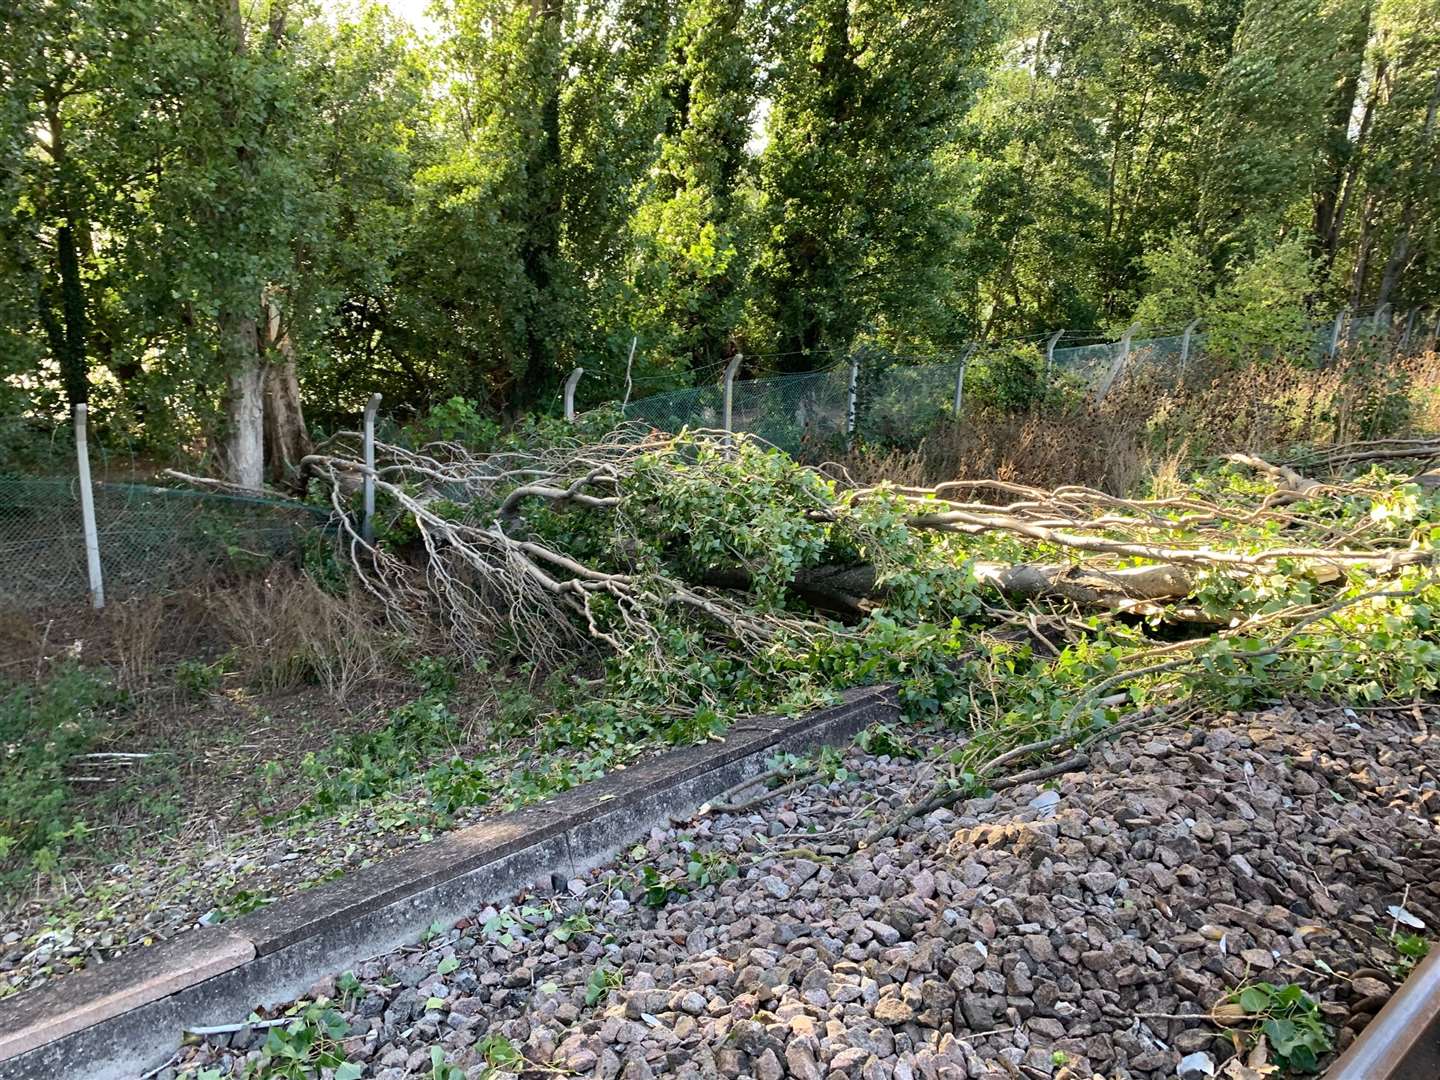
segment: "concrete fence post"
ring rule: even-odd
[[[79,490],[86,555],[88,579],[92,605],[97,611],[105,607],[103,580],[98,541],[98,530],[93,498],[92,480],[88,455],[88,406],[84,403],[75,404],[73,412],[73,422],[77,461]]]
[[[969,361],[978,347],[977,343],[971,343],[966,346],[961,355],[956,377],[952,406],[952,414],[955,419],[959,419],[963,406],[965,377]]]
[[[579,381],[584,373],[583,367],[577,367],[572,372],[565,383],[563,400],[564,418],[566,422],[573,422],[575,417],[574,400],[575,391]]]
[[[1414,326],[1420,311],[1419,307],[1412,307],[1407,313],[1404,320],[1399,347],[1401,352],[1408,350],[1412,337]]]
[[[743,354],[737,353],[728,364],[723,375],[723,426],[725,434],[724,445],[728,448],[731,444],[731,436],[733,432],[733,399],[734,383],[743,358]]]
[[[1182,381],[1185,375],[1194,333],[1202,319],[1198,318],[1193,319],[1185,326],[1182,337],[1181,351],[1179,361],[1179,376]]]
[[[1054,332],[1047,340],[1045,350],[1045,359],[1044,376],[1047,384],[1054,364],[1054,351],[1060,339],[1066,331],[1062,328]]]
[[[362,454],[365,471],[363,478],[362,526],[361,531],[362,538],[367,544],[373,542],[374,530],[375,496],[375,421],[382,396],[379,392],[372,394],[366,405],[363,416],[362,441]]]
[[[1349,308],[1342,308],[1336,315],[1332,327],[1331,337],[1327,354],[1327,359],[1332,360],[1337,356],[1342,336],[1349,313]]]
[[[1130,325],[1124,333],[1117,344],[1115,357],[1110,369],[1100,387],[1095,399],[1097,403],[1101,402],[1108,394],[1111,388],[1128,363],[1133,334],[1141,327],[1138,322]]]
[[[856,430],[857,422],[858,392],[858,380],[860,361],[860,354],[858,350],[852,354],[849,370],[847,401],[846,426],[847,445],[852,442]]]

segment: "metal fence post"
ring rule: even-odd
[[[1128,363],[1132,336],[1141,327],[1138,322],[1130,325],[1119,340],[1115,358],[1107,375],[1100,388],[1095,400],[1098,403],[1104,400],[1115,381]]]
[[[1045,362],[1044,375],[1047,383],[1053,366],[1054,360],[1054,351],[1060,339],[1066,331],[1063,328],[1053,333],[1047,340],[1045,351]]]
[[[852,354],[849,372],[847,402],[846,428],[847,446],[853,439],[857,425],[858,381],[860,358],[860,354],[858,350]]]
[[[578,383],[584,372],[583,367],[577,367],[571,373],[564,386],[564,419],[568,422],[573,422],[575,417],[574,400],[575,391]]]
[[[744,355],[737,353],[731,360],[725,370],[723,378],[723,425],[725,434],[724,445],[728,448],[731,444],[731,436],[733,432],[733,394],[734,382]]]
[[[88,407],[84,402],[74,405],[73,416],[74,435],[77,458],[79,488],[90,595],[93,607],[98,610],[103,609],[105,605],[102,571],[99,553],[97,524],[93,499],[92,481],[88,456]]]
[[[1180,380],[1184,379],[1194,332],[1202,320],[1197,317],[1189,322],[1184,329],[1182,339],[1181,351],[1179,363],[1179,370]]]
[[[1337,314],[1333,323],[1330,343],[1327,355],[1328,359],[1333,360],[1337,355],[1342,335],[1349,312],[1349,308],[1342,308]]]
[[[375,420],[382,396],[379,392],[372,394],[366,405],[363,418],[363,459],[365,470],[363,478],[363,511],[361,536],[367,544],[373,542],[373,523],[375,508]]]

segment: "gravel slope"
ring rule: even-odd
[[[627,857],[551,895],[542,890],[499,913],[491,908],[424,943],[358,966],[359,990],[344,998],[330,979],[315,994],[341,996],[352,1031],[344,1050],[373,1077],[429,1074],[432,1046],[474,1077],[485,1075],[484,1038],[504,1037],[538,1065],[595,1077],[727,1077],[891,1080],[1038,1077],[1174,1077],[1184,1055],[1208,1053],[1218,1065],[1233,1052],[1228,1038],[1198,1015],[1247,979],[1297,983],[1317,998],[1343,1047],[1398,981],[1387,906],[1400,903],[1432,927],[1440,925],[1440,744],[1421,711],[1360,713],[1286,706],[1138,732],[1096,749],[1089,769],[935,812],[873,848],[847,857],[849,841],[905,796],[933,765],[848,753],[849,779],[808,786],[747,815],[720,815],[655,833]],[[696,851],[737,861],[739,875],[648,908],[634,876],[641,865],[681,875]],[[184,1050],[175,1068],[242,1069],[265,1034],[247,1029]],[[585,985],[599,967],[616,972],[607,996],[587,1006]]]

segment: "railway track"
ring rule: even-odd
[[[1440,949],[1435,949],[1420,963],[1397,992],[1349,1048],[1326,1073],[1326,1080],[1440,1080]]]

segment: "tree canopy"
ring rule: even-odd
[[[1248,348],[1246,313],[1266,309],[1283,334],[1307,313],[1388,304],[1403,312],[1440,294],[1440,11],[1418,0],[1179,0],[1163,4],[1085,0],[603,0],[440,0],[434,37],[422,37],[378,3],[339,7],[296,0],[39,0],[10,9],[0,39],[0,407],[48,416],[86,399],[106,429],[157,449],[205,446],[247,487],[294,465],[308,444],[306,420],[331,429],[380,390],[391,409],[420,411],[459,395],[499,420],[554,407],[566,373],[583,364],[582,404],[620,396],[629,376],[654,389],[706,379],[738,352],[750,373],[818,368],[863,341],[907,351],[947,350],[1060,328],[1105,334],[1138,318],[1154,332],[1205,313],[1236,357]]]

